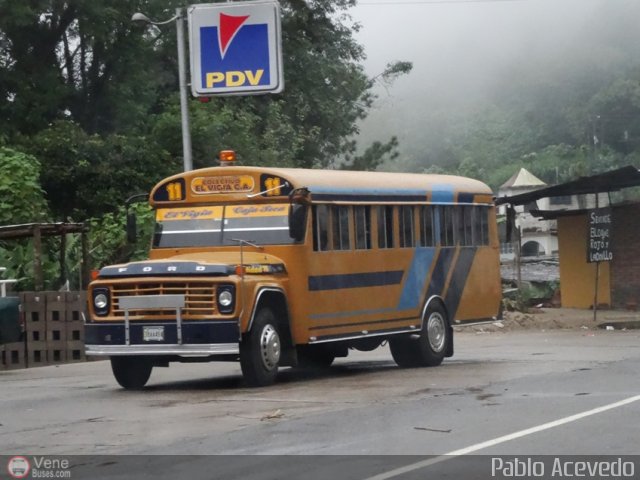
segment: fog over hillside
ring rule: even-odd
[[[361,126],[361,138],[364,144],[373,139],[398,135],[403,161],[386,167],[418,170],[433,163],[448,163],[435,157],[449,142],[455,144],[467,129],[476,129],[487,111],[495,107],[525,114],[529,108],[544,116],[544,102],[559,116],[562,102],[580,103],[606,86],[619,73],[640,65],[640,3],[636,0],[555,0],[397,1],[365,0],[350,11],[354,19],[362,27],[356,38],[364,45],[368,56],[365,67],[370,77],[380,73],[388,61],[405,60],[413,62],[413,71],[388,88],[378,86],[379,98],[369,117]],[[580,115],[589,117],[586,111],[573,115],[573,135],[579,139]]]

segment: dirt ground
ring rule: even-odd
[[[529,330],[545,331],[553,329],[576,330],[585,330],[608,329],[620,330],[640,328],[640,312],[609,310],[602,310],[598,311],[594,322],[594,312],[590,310],[563,308],[532,308],[528,313],[517,312],[505,312],[503,320],[494,322],[455,328],[459,331],[491,332],[504,331]]]

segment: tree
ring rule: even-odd
[[[147,115],[175,84],[175,65],[167,66],[169,60],[163,47],[168,44],[162,36],[150,43],[130,21],[131,13],[143,9],[150,15],[165,15],[173,6],[182,5],[176,0],[116,0],[108,2],[89,0],[35,0],[28,2],[21,0],[4,0],[0,5],[0,97],[10,99],[0,105],[0,125],[5,132],[31,134],[39,131],[56,119],[71,118],[89,133],[124,132],[143,124]]]
[[[354,157],[353,159],[348,159],[347,163],[343,164],[340,168],[344,169],[360,171],[376,170],[384,161],[392,160],[398,157],[399,154],[397,150],[398,144],[397,137],[393,136],[390,141],[385,144],[376,141],[364,151],[362,155]]]
[[[38,156],[46,167],[42,171],[40,181],[49,201],[54,218],[68,220],[83,221],[91,217],[100,216],[121,206],[129,196],[142,192],[148,192],[155,183],[179,168],[175,160],[169,158],[168,153],[152,141],[143,136],[128,136],[113,134],[105,136],[89,135],[76,124],[66,121],[60,121],[24,141],[24,148]]]

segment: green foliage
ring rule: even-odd
[[[503,307],[509,311],[519,311],[525,313],[538,302],[551,299],[559,287],[559,281],[552,281],[543,283],[527,284],[523,284],[521,288],[508,292],[503,295]]]
[[[2,278],[12,278],[20,280],[14,287],[17,291],[24,290],[33,290],[35,286],[34,283],[34,257],[33,240],[14,240],[0,244],[0,265],[6,268]],[[57,242],[51,239],[43,239],[42,244],[42,252],[41,261],[45,283],[45,288],[50,288],[55,289],[60,288],[56,281],[59,277],[59,268]]]
[[[41,181],[42,187],[47,193],[54,217],[81,221],[114,210],[133,194],[147,191],[158,181],[178,168],[158,145],[142,136],[128,136],[112,134],[105,137],[87,134],[79,125],[68,121],[59,121],[27,140],[23,147],[39,157],[46,168],[42,170]]]
[[[122,263],[127,261],[145,258],[148,252],[153,232],[154,218],[152,209],[146,203],[136,203],[130,207],[136,213],[138,226],[138,233],[135,245],[128,244],[126,236],[126,212],[124,207],[118,208],[116,212],[106,214],[100,218],[93,218],[88,222],[90,231],[89,242],[91,246],[90,255],[93,261],[92,268],[100,268],[105,265]]]
[[[6,147],[0,147],[0,197],[2,201],[0,205],[0,225],[6,225],[37,222],[46,219],[48,215],[46,202],[44,198],[44,193],[39,182],[40,164],[34,156]]]

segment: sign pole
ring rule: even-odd
[[[594,302],[593,313],[593,320],[595,324],[597,320],[598,300],[598,284],[599,278],[600,262],[596,262],[595,286]]]
[[[594,324],[597,323],[598,298],[598,288],[599,278],[600,262],[599,260],[594,263],[596,263],[595,284],[594,293],[593,316],[593,320]],[[599,208],[599,192],[596,191],[595,206],[597,212]],[[590,234],[591,236],[591,231]]]
[[[184,27],[185,19],[182,8],[176,8],[176,15],[177,48],[178,52],[179,82],[182,132],[183,150],[183,167],[185,172],[193,170],[192,157],[192,150],[188,104],[188,94],[189,86],[187,82],[186,63],[186,53]]]

